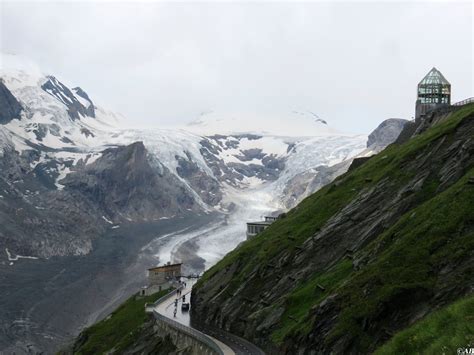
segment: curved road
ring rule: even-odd
[[[217,328],[207,326],[197,330],[201,331],[213,339],[219,345],[226,355],[236,354],[237,355],[265,355],[263,351],[253,344],[244,339]],[[174,294],[164,301],[159,304],[155,309],[159,313],[184,325],[190,327],[190,311],[182,311],[181,307],[183,302],[183,295],[185,298],[185,303],[190,303],[191,290],[196,280],[192,279],[186,280],[186,287],[182,288],[180,297]]]
[[[209,335],[216,339],[217,339],[226,344],[238,355],[263,355],[265,354],[260,348],[244,339],[215,327],[206,326],[197,330],[199,330],[207,335]]]

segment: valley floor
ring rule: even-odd
[[[146,283],[146,269],[151,266],[169,261],[183,261],[185,273],[200,273],[214,264],[245,239],[245,222],[258,219],[277,209],[278,205],[272,199],[271,186],[265,187],[228,192],[228,203],[233,202],[227,214],[190,215],[183,218],[176,218],[141,224],[122,225],[118,228],[109,230],[105,236],[97,239],[92,253],[78,257],[57,257],[46,260],[18,260],[12,265],[6,260],[0,263],[0,283],[5,286],[0,293],[0,302],[5,310],[0,316],[0,351],[23,353],[33,350],[52,352],[71,339],[83,328],[104,317]]]
[[[106,315],[146,283],[146,268],[161,262],[157,258],[157,249],[149,247],[151,241],[155,239],[154,246],[159,249],[162,245],[170,244],[177,230],[198,230],[223,218],[216,214],[198,216],[194,215],[144,224],[123,225],[119,228],[109,230],[107,234],[97,239],[93,252],[85,256],[73,257],[57,257],[46,260],[19,260],[12,265],[8,262],[6,253],[0,260],[0,302],[2,310],[0,314],[0,352],[20,354],[38,350],[51,353],[57,350],[60,346],[74,337],[80,330]]]

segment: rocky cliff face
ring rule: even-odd
[[[73,120],[88,116],[95,117],[95,113],[93,104],[86,93],[80,88],[73,89],[82,100],[81,100],[66,86],[53,76],[48,76],[46,82],[40,87],[45,91],[57,99],[65,105],[66,105],[68,113]]]
[[[105,214],[108,220],[119,222],[126,222],[126,220],[154,220],[164,217],[199,209],[193,197],[167,169],[149,156],[142,142],[137,142],[128,146],[108,149],[102,152],[102,156],[79,171],[67,175],[60,183],[64,185],[64,190],[69,193],[83,196],[92,204],[99,207]]]
[[[8,248],[14,258],[16,254],[25,256],[46,257],[69,254],[76,255],[86,253],[91,250],[91,236],[101,233],[104,229],[104,223],[100,222],[100,211],[67,193],[48,186],[48,179],[37,179],[35,170],[30,168],[27,157],[8,150],[0,161],[1,170],[0,181],[0,217],[2,224],[0,231],[0,247],[2,252]]]
[[[4,124],[8,123],[15,118],[19,118],[22,110],[22,108],[20,104],[4,84],[2,80],[0,80],[0,108],[1,106],[0,115],[0,124]]]
[[[395,141],[398,137],[403,128],[408,121],[404,119],[392,118],[383,121],[372,133],[368,135],[367,147],[377,151],[383,149],[387,146]]]
[[[203,323],[221,327],[255,342],[271,353],[291,354],[316,353],[370,353],[396,333],[438,308],[471,293],[474,288],[472,276],[473,270],[472,238],[474,231],[474,184],[474,106],[470,105],[433,121],[432,127],[413,137],[404,144],[391,146],[306,199],[260,235],[244,243],[207,272],[193,290],[192,301],[193,322],[198,326]]]
[[[194,160],[190,153],[186,151],[186,158],[176,155],[175,158],[178,162],[178,166],[176,169],[178,175],[187,181],[192,188],[200,197],[204,202],[212,206],[217,205],[222,199],[222,193],[220,185],[216,179],[214,179],[199,168],[198,164]]]
[[[14,254],[41,257],[49,257],[55,255],[75,255],[88,253],[92,247],[92,240],[113,224],[156,220],[160,218],[201,210],[191,193],[164,167],[150,157],[142,143],[138,142],[128,146],[106,149],[97,160],[89,164],[83,163],[75,164],[54,160],[37,161],[42,153],[35,151],[29,151],[21,155],[11,149],[5,149],[0,164],[0,215],[2,222],[0,233],[0,247],[3,251],[6,247]],[[62,179],[63,169],[68,169],[69,173]]]

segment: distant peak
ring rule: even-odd
[[[34,61],[29,58],[25,56],[16,54],[8,53],[0,53],[0,71],[4,74],[12,73],[21,72],[37,77],[44,76],[39,67]]]
[[[209,110],[200,113],[196,119],[188,123],[183,129],[196,133],[205,135],[224,134],[252,134],[296,137],[333,135],[340,133],[328,126],[327,121],[323,119],[313,111],[305,110],[293,110],[286,112],[272,114],[244,113],[223,113]]]

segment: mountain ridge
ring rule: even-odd
[[[474,163],[474,148],[472,138],[474,130],[474,104],[445,115],[423,133],[400,145],[394,144],[360,166],[345,174],[306,199],[258,236],[244,243],[205,273],[193,290],[192,301],[193,322],[213,325],[247,338],[272,353],[293,354],[313,351],[325,353],[372,352],[394,334],[435,309],[472,293],[472,237],[474,217],[470,208],[474,203],[471,183]]]

